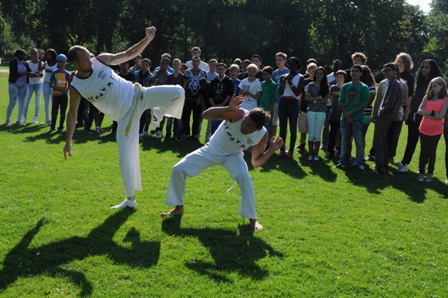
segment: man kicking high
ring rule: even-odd
[[[240,104],[245,99],[241,96],[234,96],[227,107],[212,107],[203,112],[203,118],[209,120],[224,120],[210,139],[204,146],[189,154],[173,167],[166,197],[166,205],[175,206],[173,210],[161,214],[162,216],[182,215],[184,211],[183,205],[186,182],[186,177],[193,177],[210,167],[216,165],[222,165],[227,169],[232,179],[236,180],[242,193],[242,199],[239,209],[239,214],[250,219],[250,224],[255,231],[262,230],[262,225],[257,221],[255,203],[254,185],[243,157],[244,150],[252,146],[252,164],[255,168],[261,166],[267,162],[274,152],[283,146],[283,140],[279,137],[270,139],[270,148],[266,151],[264,150],[268,141],[268,134],[265,125],[270,115],[261,108],[256,108],[250,111],[241,109]]]
[[[140,117],[145,110],[152,109],[152,125],[155,130],[163,116],[181,118],[184,101],[184,89],[180,86],[158,86],[146,88],[137,83],[133,85],[116,74],[109,66],[116,65],[132,59],[142,52],[150,42],[155,38],[156,27],[147,27],[145,31],[146,37],[127,50],[118,54],[103,53],[95,57],[85,48],[81,46],[72,46],[68,53],[68,59],[77,70],[70,86],[70,106],[67,118],[67,130],[66,143],[63,150],[65,159],[67,159],[67,153],[71,156],[72,139],[77,117],[77,110],[82,96],[90,102],[102,112],[108,115],[118,123],[116,138],[118,143],[120,168],[127,198],[120,204],[111,208],[123,208],[128,207],[132,208],[136,207],[135,190],[142,190],[139,157],[139,125]]]

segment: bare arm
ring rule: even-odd
[[[231,100],[228,106],[211,107],[203,112],[203,118],[209,120],[228,120],[232,122],[232,123],[237,121],[244,117],[244,111],[241,109],[239,107],[244,98],[243,96],[236,96],[234,95]]]
[[[252,157],[251,162],[254,168],[256,168],[261,166],[265,164],[274,153],[274,152],[282,147],[284,143],[282,139],[283,138],[277,137],[278,138],[273,137],[270,141],[270,146],[268,150],[264,152],[264,149],[267,143],[268,139],[268,133],[266,133],[258,144],[252,147]]]
[[[117,65],[132,59],[142,52],[149,44],[153,40],[155,36],[156,28],[152,26],[146,28],[145,31],[146,37],[136,44],[132,46],[126,51],[114,54],[108,53],[104,53],[97,56],[97,59],[107,65]]]
[[[81,97],[77,91],[72,87],[71,86],[69,90],[70,94],[70,103],[69,110],[67,114],[66,123],[67,127],[66,138],[66,143],[63,150],[64,154],[64,158],[67,159],[67,152],[71,157],[71,147],[72,139],[75,128],[77,117],[77,112],[81,99]]]

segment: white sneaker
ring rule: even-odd
[[[36,116],[34,116],[32,122],[32,123],[37,124],[38,124],[38,117]]]
[[[26,123],[26,119],[23,115],[20,120],[20,124],[25,124]]]
[[[148,135],[148,132],[146,131],[142,131],[139,135],[139,137],[143,137]]]
[[[163,137],[163,135],[162,131],[158,130],[157,129],[155,138],[158,138],[159,139]]]
[[[125,199],[121,204],[117,205],[111,207],[111,209],[126,208],[126,207],[131,208],[135,208],[136,206],[136,200],[131,200]]]
[[[402,164],[400,161],[398,164],[398,172],[401,173],[406,173],[408,171],[407,166],[406,164]]]

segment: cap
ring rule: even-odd
[[[63,54],[59,54],[56,59],[56,61],[60,61],[67,62],[67,57]]]

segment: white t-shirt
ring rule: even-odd
[[[285,97],[288,96],[292,96],[297,99],[298,99],[299,95],[294,94],[288,81],[286,81],[286,83],[283,95],[281,95]],[[301,77],[301,74],[299,73],[295,76],[294,76],[292,80],[292,84],[297,88]],[[288,74],[283,75],[283,77],[289,76],[288,75]]]
[[[27,63],[29,66],[32,72],[41,74],[41,70],[40,72],[38,69],[40,62],[36,63],[34,63],[30,60],[28,60]],[[31,77],[30,75],[29,80],[29,84],[39,84],[43,83],[43,77]]]
[[[204,71],[209,71],[209,67],[208,63],[205,62],[201,60],[199,67],[200,68],[206,70]],[[187,61],[185,64],[187,68],[191,68],[193,67],[192,65],[192,61],[190,60],[191,61]]]
[[[263,137],[267,132],[266,128],[264,126],[261,130],[257,130],[250,134],[243,134],[241,131],[241,127],[242,123],[249,113],[250,111],[244,110],[245,113],[243,118],[236,122],[232,123],[228,120],[222,121],[220,125],[210,139],[208,147],[209,146],[212,151],[214,155],[221,155],[219,156],[241,153],[246,149],[259,143]]]
[[[246,90],[250,92],[252,94],[256,96],[257,92],[261,92],[262,90],[261,82],[257,79],[256,78],[253,82],[249,82],[248,78],[244,78],[239,85],[240,90]],[[259,102],[252,97],[246,95],[245,97],[244,95],[244,100],[241,105],[241,108],[249,111],[257,107]]]
[[[52,73],[56,68],[57,70],[57,64],[56,62],[53,66],[49,66],[46,62],[45,67],[44,78],[44,82],[48,83],[50,82],[50,78]],[[48,70],[49,72],[46,71]]]
[[[77,90],[79,94],[90,102],[102,112],[108,115],[115,121],[120,121],[133,105],[135,92],[132,82],[126,80],[120,77],[109,67],[94,57],[91,59],[93,71],[88,78],[79,78],[75,75],[71,84],[71,86]]]

